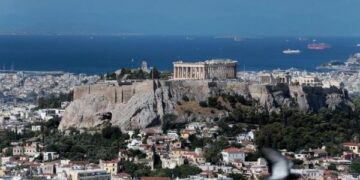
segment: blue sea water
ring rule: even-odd
[[[360,52],[360,47],[355,46],[360,42],[360,37],[329,37],[309,38],[306,40],[300,40],[296,37],[246,38],[236,41],[232,38],[198,37],[172,36],[55,36],[0,36],[0,69],[10,69],[12,66],[15,70],[56,71],[64,71],[76,73],[99,74],[113,71],[123,67],[136,67],[140,66],[142,60],[146,60],[148,64],[162,70],[171,70],[173,61],[181,59],[185,61],[197,61],[215,58],[229,58],[239,60],[239,69],[254,70],[288,69],[292,67],[305,70],[314,71],[318,65],[333,60],[345,61],[352,53]],[[330,44],[332,48],[319,51],[311,50],[307,50],[307,44],[312,42],[313,39],[322,42]],[[290,55],[283,54],[282,51],[287,48],[298,49],[302,51],[302,54]]]

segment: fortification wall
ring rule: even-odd
[[[79,86],[74,88],[74,100],[80,99],[85,97],[89,95],[98,96],[103,96],[113,103],[125,103],[129,101],[134,95],[137,92],[144,91],[144,89],[153,88],[149,86],[153,85],[153,84],[150,80],[149,82],[135,83],[131,85],[122,85],[122,86],[111,84],[96,84],[83,86]]]
[[[90,85],[85,85],[83,86],[76,86],[74,89],[73,99],[76,100],[81,98],[89,94],[90,92]]]

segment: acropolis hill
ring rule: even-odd
[[[177,115],[179,121],[186,121],[192,119],[202,120],[226,116],[227,112],[224,110],[217,110],[213,109],[214,114],[202,109],[208,109],[199,106],[199,102],[206,101],[208,97],[217,97],[223,94],[237,94],[249,99],[254,99],[265,109],[269,111],[279,112],[281,107],[286,107],[296,109],[303,111],[317,111],[321,108],[338,109],[346,111],[350,111],[353,106],[347,95],[346,91],[336,88],[328,88],[281,84],[272,85],[250,84],[236,80],[220,80],[216,81],[208,80],[145,80],[143,81],[120,85],[116,82],[99,83],[91,85],[76,87],[74,90],[74,101],[67,107],[59,128],[63,130],[70,127],[81,128],[91,128],[96,127],[108,121],[113,125],[121,127],[123,130],[138,129],[160,124],[162,117],[166,114],[173,113]],[[197,112],[189,113],[183,113],[184,108],[197,109],[201,109]]]

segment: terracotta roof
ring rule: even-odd
[[[183,155],[185,156],[197,158],[201,158],[204,156],[202,154],[198,154],[195,152],[188,152]]]
[[[148,144],[141,144],[140,147],[147,147],[148,148],[153,146],[149,144]]]
[[[102,162],[106,164],[111,163],[118,163],[118,161],[117,160],[113,160],[105,161],[105,160]]]
[[[360,143],[347,142],[342,144],[345,146],[359,146],[360,148]]]
[[[240,149],[235,147],[231,147],[224,149],[223,152],[232,153],[242,153],[244,152]]]

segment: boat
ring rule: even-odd
[[[326,49],[331,47],[331,46],[325,43],[317,43],[313,42],[313,43],[307,45],[308,49],[315,50],[321,50]]]
[[[360,47],[360,43],[355,46]]]
[[[239,42],[243,40],[242,38],[238,36],[234,36],[233,40],[236,42]]]
[[[287,49],[282,51],[284,52],[282,53],[287,54],[297,54],[301,53],[301,51],[296,49],[297,50],[293,49]]]

